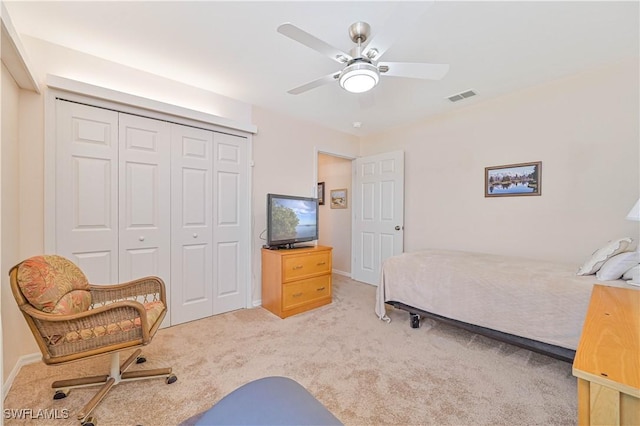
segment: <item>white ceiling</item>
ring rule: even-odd
[[[435,114],[483,101],[510,92],[639,55],[639,2],[515,2],[446,1],[428,2],[340,2],[336,1],[238,2],[199,1],[195,2],[138,1],[116,2],[4,1],[18,33],[35,37],[218,93],[236,99],[357,135],[373,133]],[[341,69],[338,63],[276,32],[281,23],[290,22],[347,53],[353,45],[347,34],[349,25],[359,20],[371,24],[373,39],[393,13],[421,14],[417,25],[406,28],[383,57],[383,61],[450,63],[450,72],[440,82],[383,76],[379,85],[369,94],[353,94],[343,91],[336,82],[299,95],[289,95],[287,90]],[[454,104],[444,98],[467,89],[474,89],[478,96]],[[353,122],[362,122],[360,130],[353,127]]]

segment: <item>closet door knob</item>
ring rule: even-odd
[[[193,238],[197,238],[198,236],[198,234],[196,233],[194,233],[192,234]]]
[[[140,236],[138,239],[140,240],[138,241],[144,241],[145,239],[145,237],[144,236]]]

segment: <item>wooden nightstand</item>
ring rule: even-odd
[[[332,248],[325,246],[314,246],[316,247],[273,250],[262,248],[262,306],[282,318],[297,314],[330,303],[332,298],[331,278],[332,264]]]
[[[578,424],[583,425],[640,425],[640,290],[594,285],[587,314],[573,365],[573,375],[578,378]]]

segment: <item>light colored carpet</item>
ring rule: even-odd
[[[334,299],[332,304],[283,320],[261,308],[242,310],[160,330],[151,345],[144,349],[148,362],[130,369],[172,366],[179,380],[169,386],[160,379],[123,383],[112,390],[94,412],[99,425],[177,425],[208,408],[231,391],[252,380],[267,376],[288,376],[304,386],[337,417],[348,425],[576,425],[576,379],[572,377],[570,364],[467,332],[430,320],[424,320],[420,329],[410,329],[407,313],[388,308],[392,323],[379,321],[374,312],[375,288],[334,274]],[[53,401],[50,386],[51,381],[81,375],[108,374],[109,359],[108,356],[54,367],[38,363],[26,366],[19,373],[4,403],[4,409],[69,410],[69,420],[25,420],[5,419],[5,425],[78,425],[75,414],[94,393],[94,388],[74,389],[66,399]]]

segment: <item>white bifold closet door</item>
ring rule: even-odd
[[[123,282],[146,276],[160,276],[168,287],[170,283],[171,205],[170,179],[171,175],[170,138],[171,125],[166,122],[127,114],[119,113],[119,281]]]
[[[172,213],[172,253],[171,274],[173,282],[182,284],[171,286],[172,325],[242,308],[246,297],[244,287],[247,278],[248,260],[243,254],[246,250],[248,242],[247,226],[249,213],[244,194],[248,189],[248,180],[245,168],[248,153],[246,138],[184,126],[173,126],[172,131],[172,175],[171,179]]]
[[[56,101],[56,164],[55,223],[56,253],[65,256],[77,264],[93,284],[110,284],[119,282],[118,257],[118,113],[113,111],[65,101]]]
[[[247,280],[248,259],[243,254],[248,243],[247,225],[249,216],[244,194],[248,189],[248,179],[244,168],[247,162],[248,152],[246,138],[184,126],[173,126],[172,131],[172,262],[171,269],[173,285],[171,295],[172,324],[177,324],[243,307],[246,295],[243,284]]]
[[[91,282],[97,284],[113,284],[151,275],[159,276],[169,285],[170,271],[170,169],[170,128],[169,123],[65,101],[57,101],[58,126],[56,177],[56,238],[57,252],[78,264]]]
[[[172,205],[172,263],[171,267],[172,281],[181,284],[172,286],[171,299],[172,323],[177,324],[213,315],[213,224],[212,220],[213,196],[212,190],[213,178],[213,133],[205,130],[182,126],[174,126],[172,130],[172,177],[171,181]]]
[[[250,244],[250,213],[248,200],[249,182],[246,166],[248,162],[248,145],[245,137],[215,132],[214,139],[213,220],[214,227],[213,242],[214,280],[213,313],[217,314],[238,309],[244,306],[247,295],[245,284],[248,280]]]
[[[163,121],[62,100],[56,102],[56,186],[55,205],[56,252],[75,261],[94,284],[118,283],[150,275],[159,276],[165,281],[170,311],[164,325],[173,325],[245,307],[249,265],[250,217],[247,194],[249,190],[247,138]]]

